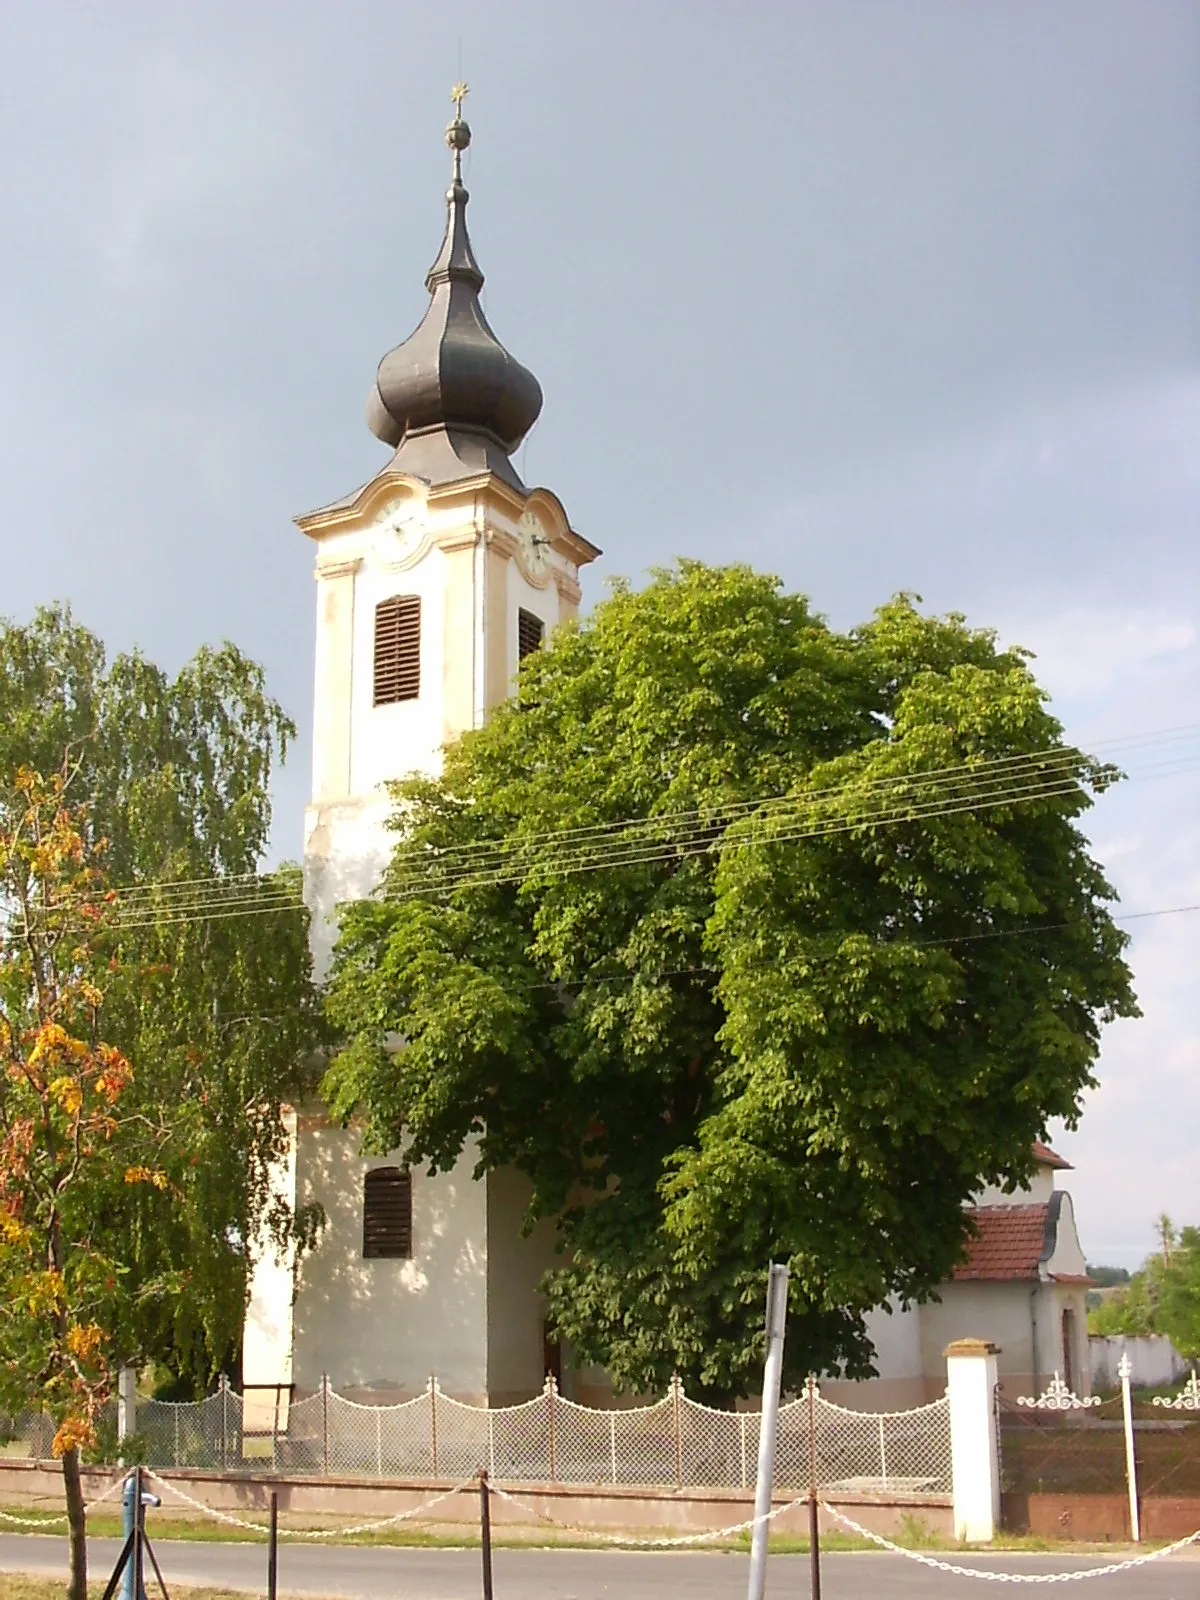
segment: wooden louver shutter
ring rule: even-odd
[[[363,1241],[362,1253],[364,1258],[412,1258],[412,1191],[410,1174],[395,1167],[380,1167],[367,1172],[364,1180]]]
[[[376,605],[374,643],[374,704],[378,705],[417,698],[420,690],[420,620],[421,602],[419,596],[395,596]]]
[[[544,635],[544,625],[541,618],[521,608],[518,615],[518,657],[522,660],[541,646]]]

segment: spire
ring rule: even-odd
[[[431,481],[443,482],[489,470],[523,487],[508,458],[531,428],[541,410],[542,396],[536,378],[506,351],[489,327],[477,297],[485,279],[472,250],[466,223],[467,191],[462,181],[462,153],[470,146],[471,132],[461,113],[468,86],[460,82],[451,93],[456,112],[444,135],[453,155],[452,181],[447,193],[447,224],[442,246],[424,281],[432,299],[423,321],[409,339],[383,357],[367,406],[367,421],[376,436],[397,449],[397,465]]]
[[[454,281],[471,284],[477,292],[483,286],[484,277],[473,254],[466,226],[466,210],[469,194],[462,182],[462,153],[470,145],[471,129],[461,114],[462,102],[469,90],[467,83],[460,82],[453,88],[452,97],[456,107],[455,117],[447,126],[445,138],[453,153],[452,183],[446,194],[448,210],[446,231],[442,247],[425,280],[427,290],[432,294],[439,282]]]

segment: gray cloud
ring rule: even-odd
[[[1196,647],[1158,648],[1196,625],[1200,201],[1194,181],[1200,7],[1192,0],[1023,0],[969,7],[952,0],[799,0],[734,8],[712,1],[418,5],[51,3],[5,11],[0,63],[0,422],[7,507],[0,609],[18,614],[61,594],[117,648],[136,641],[168,663],[225,633],[265,660],[278,693],[306,726],[311,682],[311,554],[289,518],[364,481],[382,460],[360,417],[374,363],[422,314],[422,277],[440,239],[447,90],[462,61],[472,83],[471,218],[497,331],[544,382],[547,409],[526,451],[527,477],[553,486],[617,572],[683,552],[773,567],[842,623],[862,618],[893,588],[908,587],[1039,647],[1069,726],[1101,733],[1193,714]],[[1194,1025],[1167,951],[1200,946],[1181,926],[1135,945],[1148,1019],[1113,1033],[1100,1091],[1073,1146],[1085,1237],[1138,1250],[1162,1204],[1200,1215],[1189,1168],[1130,1156],[1161,1138],[1161,1106],[1130,1083],[1187,1096]],[[1194,790],[1130,786],[1113,873],[1152,900],[1195,869]],[[296,850],[307,774],[302,751],[279,783],[278,845]],[[1077,670],[1085,648],[1097,659],[1094,682]]]

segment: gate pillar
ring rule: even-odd
[[[958,1540],[987,1543],[993,1539],[1000,1515],[1000,1491],[998,1429],[995,1398],[997,1383],[997,1346],[986,1340],[968,1338],[952,1342],[945,1350],[951,1441],[954,1527]]]

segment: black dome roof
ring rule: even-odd
[[[447,128],[447,141],[454,151],[454,177],[447,194],[448,214],[443,245],[425,280],[432,299],[422,323],[406,341],[384,356],[367,403],[367,420],[375,436],[397,448],[409,437],[429,430],[486,435],[508,454],[515,450],[538,418],[543,396],[537,378],[506,351],[489,326],[477,296],[485,280],[472,251],[466,224],[468,193],[461,181],[461,151],[470,143],[470,129],[459,116]]]

